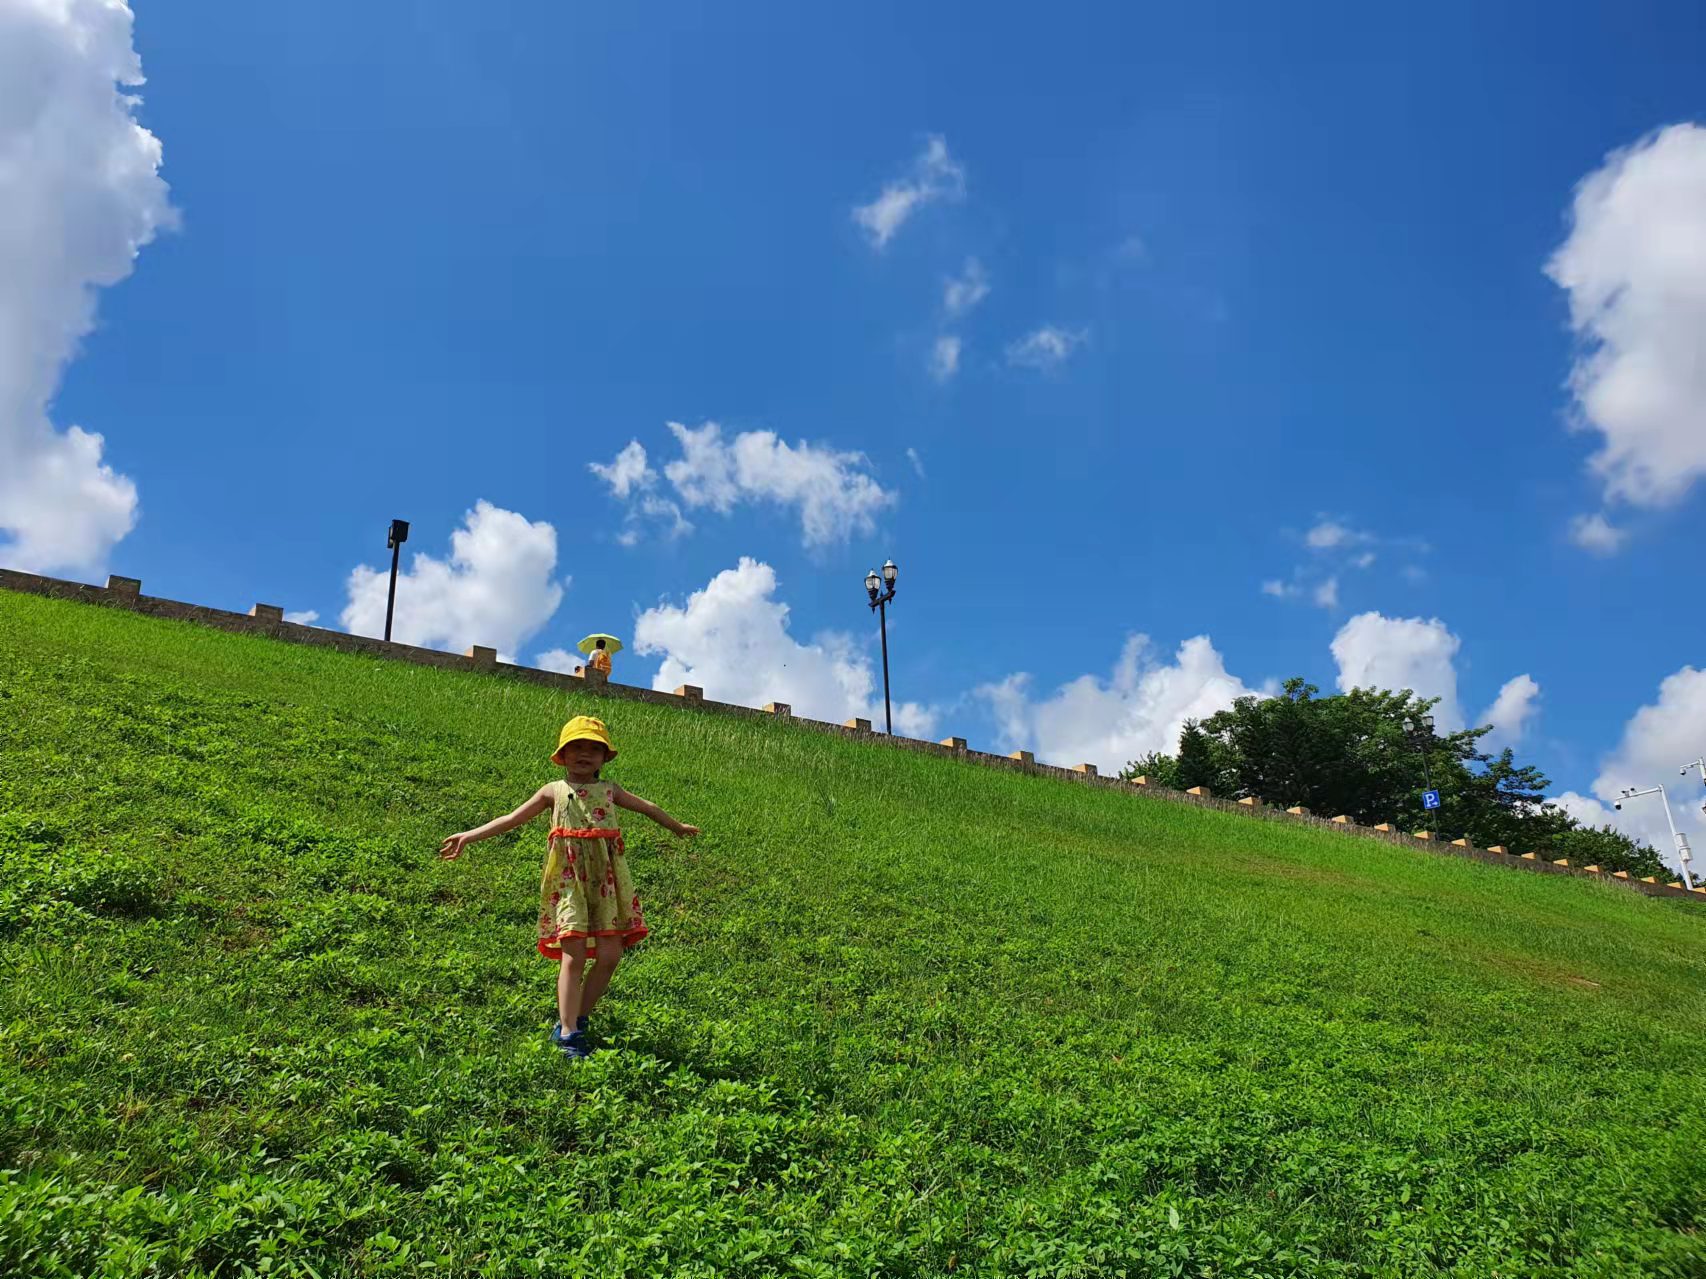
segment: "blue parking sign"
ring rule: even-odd
[[[1435,810],[1441,807],[1440,793],[1435,788],[1422,792],[1422,802],[1425,810]]]

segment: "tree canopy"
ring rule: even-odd
[[[1481,751],[1480,743],[1492,726],[1472,727],[1442,734],[1435,731],[1430,714],[1437,701],[1405,691],[1356,689],[1327,697],[1303,678],[1292,678],[1272,697],[1245,696],[1209,719],[1185,723],[1175,756],[1153,753],[1128,765],[1123,776],[1146,775],[1182,790],[1201,785],[1220,796],[1256,798],[1279,807],[1301,806],[1323,815],[1348,815],[1361,824],[1391,823],[1405,830],[1430,829],[1444,839],[1466,838],[1480,848],[1498,845],[1646,876],[1671,874],[1653,849],[1608,827],[1588,829],[1545,797],[1551,781],[1533,765],[1518,764],[1509,748],[1494,756]],[[1423,809],[1422,791],[1439,790],[1440,808]]]

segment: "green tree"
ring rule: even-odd
[[[1187,720],[1181,733],[1177,761],[1177,782],[1180,789],[1204,787],[1216,794],[1226,794],[1231,787],[1233,774],[1229,764],[1228,754],[1223,745],[1204,731],[1196,720]]]
[[[1279,695],[1269,698],[1246,697],[1204,722],[1203,729],[1218,745],[1221,770],[1231,777],[1229,792],[1284,807],[1302,805],[1320,814],[1347,814],[1359,822],[1412,821],[1421,817],[1420,793],[1430,772],[1449,776],[1454,766],[1475,758],[1476,730],[1440,736],[1429,733],[1418,736],[1407,727],[1431,710],[1435,701],[1404,693],[1357,689],[1342,695],[1319,697],[1319,688],[1298,677],[1285,682]]]
[[[1544,801],[1549,779],[1535,767],[1516,764],[1511,750],[1506,749],[1496,758],[1478,754],[1447,769],[1442,787],[1441,831],[1483,847],[1501,845],[1527,851],[1566,826],[1569,817]],[[1478,736],[1488,730],[1473,730]]]
[[[1406,830],[1431,829],[1442,839],[1466,838],[1479,847],[1500,845],[1519,852],[1535,851],[1636,874],[1668,874],[1654,851],[1611,830],[1587,831],[1544,797],[1551,781],[1536,767],[1518,763],[1509,748],[1492,757],[1479,749],[1491,726],[1470,727],[1443,734],[1422,725],[1438,700],[1419,697],[1414,692],[1362,689],[1324,697],[1316,686],[1294,677],[1272,698],[1247,697],[1182,733],[1177,766],[1181,786],[1207,785],[1219,795],[1252,796],[1281,807],[1301,805],[1323,815],[1347,814],[1361,824],[1392,823]],[[1420,796],[1429,781],[1442,794],[1441,808],[1424,810]]]
[[[1596,828],[1581,826],[1555,808],[1553,812],[1560,813],[1568,825],[1549,836],[1545,850],[1550,857],[1567,857],[1572,866],[1599,865],[1605,872],[1622,870],[1635,877],[1653,876],[1663,882],[1669,882],[1677,877],[1651,847],[1607,826]]]
[[[1175,789],[1180,789],[1178,762],[1175,757],[1159,752],[1153,751],[1131,762],[1120,773],[1121,778],[1128,781],[1140,776],[1146,776],[1152,783]]]
[[[1233,780],[1229,788],[1239,796],[1252,795],[1283,807],[1311,803],[1319,782],[1343,754],[1325,725],[1316,687],[1297,677],[1286,682],[1280,695],[1266,699],[1240,698],[1231,709],[1216,714],[1205,723],[1204,731],[1216,740]]]

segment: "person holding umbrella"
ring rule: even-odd
[[[582,639],[577,646],[578,650],[589,656],[589,666],[608,679],[612,669],[611,656],[622,649],[621,641],[612,636],[600,633],[595,633]]]

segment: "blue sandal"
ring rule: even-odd
[[[565,1057],[571,1060],[583,1059],[589,1056],[591,1051],[584,1032],[577,1024],[577,1029],[567,1035],[562,1034],[561,1023],[555,1023],[550,1032],[550,1042],[561,1050]]]

